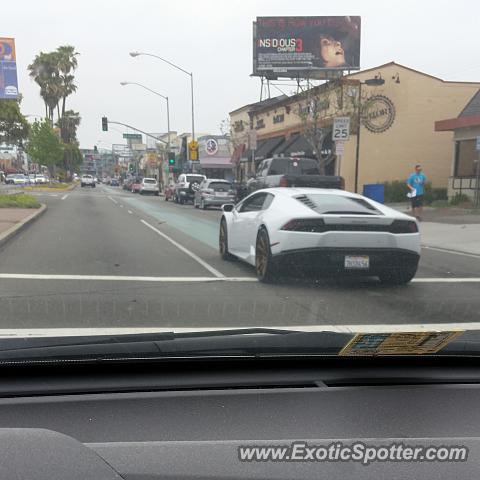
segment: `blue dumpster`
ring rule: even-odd
[[[384,202],[385,187],[384,184],[368,184],[363,186],[363,195],[366,197],[383,204]]]

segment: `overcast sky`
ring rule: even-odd
[[[78,91],[68,99],[67,107],[81,112],[82,122],[79,135],[81,147],[92,148],[94,144],[107,149],[113,143],[123,143],[121,126],[106,133],[101,131],[101,116],[126,123],[149,132],[166,131],[165,101],[136,86],[120,86],[120,81],[139,82],[170,98],[171,129],[180,133],[191,130],[189,77],[161,62],[149,57],[131,58],[128,53],[135,50],[153,53],[162,56],[194,73],[196,96],[196,132],[219,133],[220,122],[227,117],[229,111],[259,99],[260,79],[249,77],[252,69],[252,22],[256,16],[281,15],[362,15],[361,68],[370,68],[392,60],[447,80],[479,81],[480,75],[478,20],[480,13],[480,2],[473,0],[414,1],[346,0],[339,2],[323,2],[316,0],[244,0],[240,1],[216,0],[177,0],[165,2],[160,0],[86,0],[82,1],[56,0],[18,0],[2,3],[0,36],[16,37],[19,89],[24,97],[22,108],[24,114],[41,115],[44,110],[37,85],[28,77],[27,66],[39,51],[51,51],[60,45],[71,44],[80,52],[79,65],[76,75]]]

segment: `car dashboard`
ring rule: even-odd
[[[9,366],[2,369],[0,387],[0,479],[61,479],[274,479],[309,478],[350,479],[479,479],[480,449],[478,435],[480,394],[478,365],[427,360],[410,360],[397,364],[391,359],[368,360],[292,359],[279,361],[271,359],[262,361],[245,361],[159,363],[34,366]],[[290,445],[297,442],[313,445],[360,442],[369,445],[388,445],[396,442],[410,445],[462,445],[468,448],[468,460],[460,462],[373,462],[366,464],[349,461],[240,461],[241,447]]]

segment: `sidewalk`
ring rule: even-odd
[[[33,213],[37,211],[37,209],[7,208],[0,208],[0,235],[29,216]]]
[[[30,224],[33,222],[46,211],[47,207],[44,203],[40,208],[0,208],[0,246],[2,246],[13,237],[25,229]]]
[[[420,228],[423,246],[437,248],[476,255],[480,255],[480,214],[471,213],[471,211],[459,208],[439,208],[425,207]],[[388,206],[404,213],[410,214],[408,204],[404,203],[390,204]]]

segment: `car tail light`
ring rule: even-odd
[[[287,177],[283,176],[280,179],[279,187],[288,187],[289,185],[289,183]]]
[[[316,232],[316,233],[325,231],[325,222],[321,219],[295,219],[286,223],[281,229],[285,231],[310,232]]]
[[[390,232],[395,234],[412,233],[418,233],[418,228],[416,221],[406,220],[394,220],[390,226]]]

